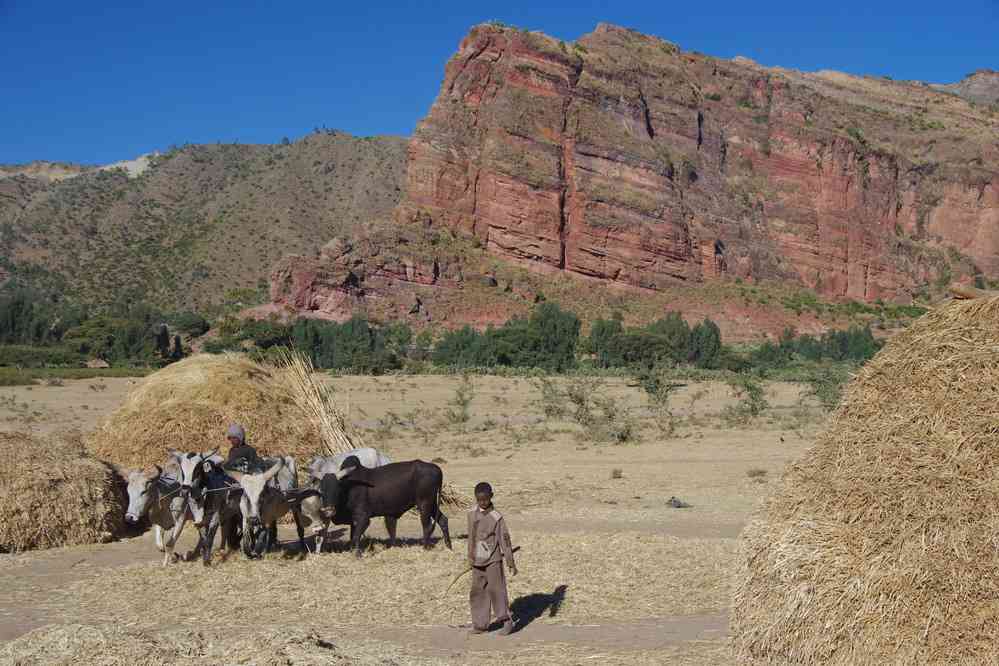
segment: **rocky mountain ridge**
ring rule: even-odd
[[[546,272],[563,271],[653,291],[667,284],[731,279],[791,281],[831,298],[910,301],[925,284],[979,272],[994,277],[999,271],[999,115],[923,86],[823,72],[807,74],[682,52],[669,42],[606,24],[572,44],[508,27],[484,25],[473,28],[447,66],[440,95],[410,143],[405,195],[396,213],[398,222],[445,227],[478,239],[493,255]]]
[[[508,26],[474,26],[447,65],[438,98],[411,138],[359,138],[327,130],[281,145],[194,145],[104,168],[52,163],[0,167],[0,281],[37,286],[97,303],[131,294],[173,307],[209,307],[234,292],[249,305],[269,297],[256,313],[343,319],[358,311],[421,325],[487,325],[527,311],[540,298],[556,298],[588,317],[623,311],[628,321],[649,320],[672,308],[718,320],[727,336],[750,337],[792,326],[808,331],[841,324],[832,305],[802,313],[801,299],[903,304],[922,299],[952,279],[999,279],[999,110],[973,98],[988,93],[992,71],[944,87],[827,71],[807,73],[687,52],[664,40],[606,24],[571,44]]]

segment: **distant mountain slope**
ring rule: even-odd
[[[406,139],[395,137],[358,138],[339,132],[314,133],[288,145],[191,145],[151,158],[151,167],[132,179],[124,168],[107,170],[46,163],[0,168],[0,277],[51,289],[92,302],[105,302],[127,294],[171,307],[201,307],[221,301],[226,290],[238,288],[263,291],[272,265],[285,253],[306,253],[334,236],[348,233],[368,220],[389,215],[399,199],[405,159]]]
[[[969,75],[959,82],[951,84],[933,84],[933,88],[951,92],[971,101],[982,104],[999,104],[999,71],[987,69],[981,69]]]

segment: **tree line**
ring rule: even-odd
[[[718,325],[709,318],[691,325],[676,311],[644,326],[625,326],[621,314],[594,321],[587,336],[581,335],[581,321],[576,314],[552,302],[540,302],[527,316],[515,316],[502,325],[479,331],[468,326],[444,332],[435,341],[428,330],[415,334],[404,321],[378,325],[359,315],[341,323],[309,319],[286,322],[225,317],[215,327],[217,335],[203,345],[209,353],[249,349],[265,357],[277,348],[293,347],[309,355],[317,368],[375,375],[421,364],[460,369],[534,368],[558,374],[582,366],[604,369],[621,368],[643,371],[663,367],[686,367],[740,372],[776,370],[801,362],[839,361],[864,362],[881,347],[868,328],[858,327],[811,336],[787,330],[776,340],[745,351],[725,345]],[[164,312],[145,304],[121,302],[98,311],[23,291],[0,296],[0,365],[73,365],[95,356],[115,365],[160,365],[183,357],[187,351],[181,336],[188,340],[208,332],[210,324],[204,317],[192,312]]]
[[[193,312],[167,313],[147,304],[122,300],[99,310],[49,297],[30,290],[22,289],[0,295],[0,365],[46,366],[77,365],[89,359],[98,358],[114,364],[156,365],[176,360],[185,354],[180,335],[195,336],[207,331],[210,325],[205,318]]]

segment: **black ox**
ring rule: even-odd
[[[325,474],[319,483],[323,504],[323,515],[336,524],[350,525],[352,546],[357,556],[362,556],[361,539],[373,517],[385,517],[389,535],[389,546],[394,545],[396,537],[395,525],[398,518],[414,507],[419,511],[423,532],[424,548],[431,548],[430,540],[435,523],[440,526],[447,549],[452,549],[447,519],[440,508],[440,495],[443,482],[443,472],[438,465],[418,460],[394,463],[371,469],[363,467],[354,456],[344,461],[340,478],[335,474]]]

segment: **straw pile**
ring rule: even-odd
[[[139,467],[163,462],[167,448],[193,451],[227,447],[224,436],[228,423],[239,422],[246,428],[248,441],[262,455],[282,454],[305,458],[320,454],[331,455],[363,444],[354,433],[348,434],[342,417],[333,401],[332,387],[318,382],[307,359],[299,355],[290,355],[281,366],[264,365],[239,354],[213,355],[201,354],[171,365],[149,376],[129,396],[124,405],[87,439],[87,445],[99,457],[124,466]]]
[[[999,297],[951,303],[928,314],[894,339],[858,374],[826,430],[803,460],[788,469],[779,487],[744,533],[745,561],[734,599],[732,630],[739,657],[759,663],[994,663],[999,636],[999,391]]]
[[[350,428],[336,403],[333,385],[318,380],[309,357],[289,351],[274,365],[258,363],[241,354],[197,355],[171,365],[147,377],[128,397],[124,405],[86,439],[86,445],[98,457],[128,469],[163,463],[168,447],[184,451],[226,450],[225,432],[229,423],[238,422],[246,428],[248,442],[262,455],[291,455],[304,464],[317,455],[332,455],[366,445],[358,433]],[[445,505],[464,508],[471,503],[449,484],[444,484],[440,498]]]
[[[22,433],[0,433],[0,552],[16,552],[31,549],[103,542],[108,541],[122,527],[121,520],[124,510],[114,474],[106,465],[88,456],[77,436],[69,435],[40,437]]]

